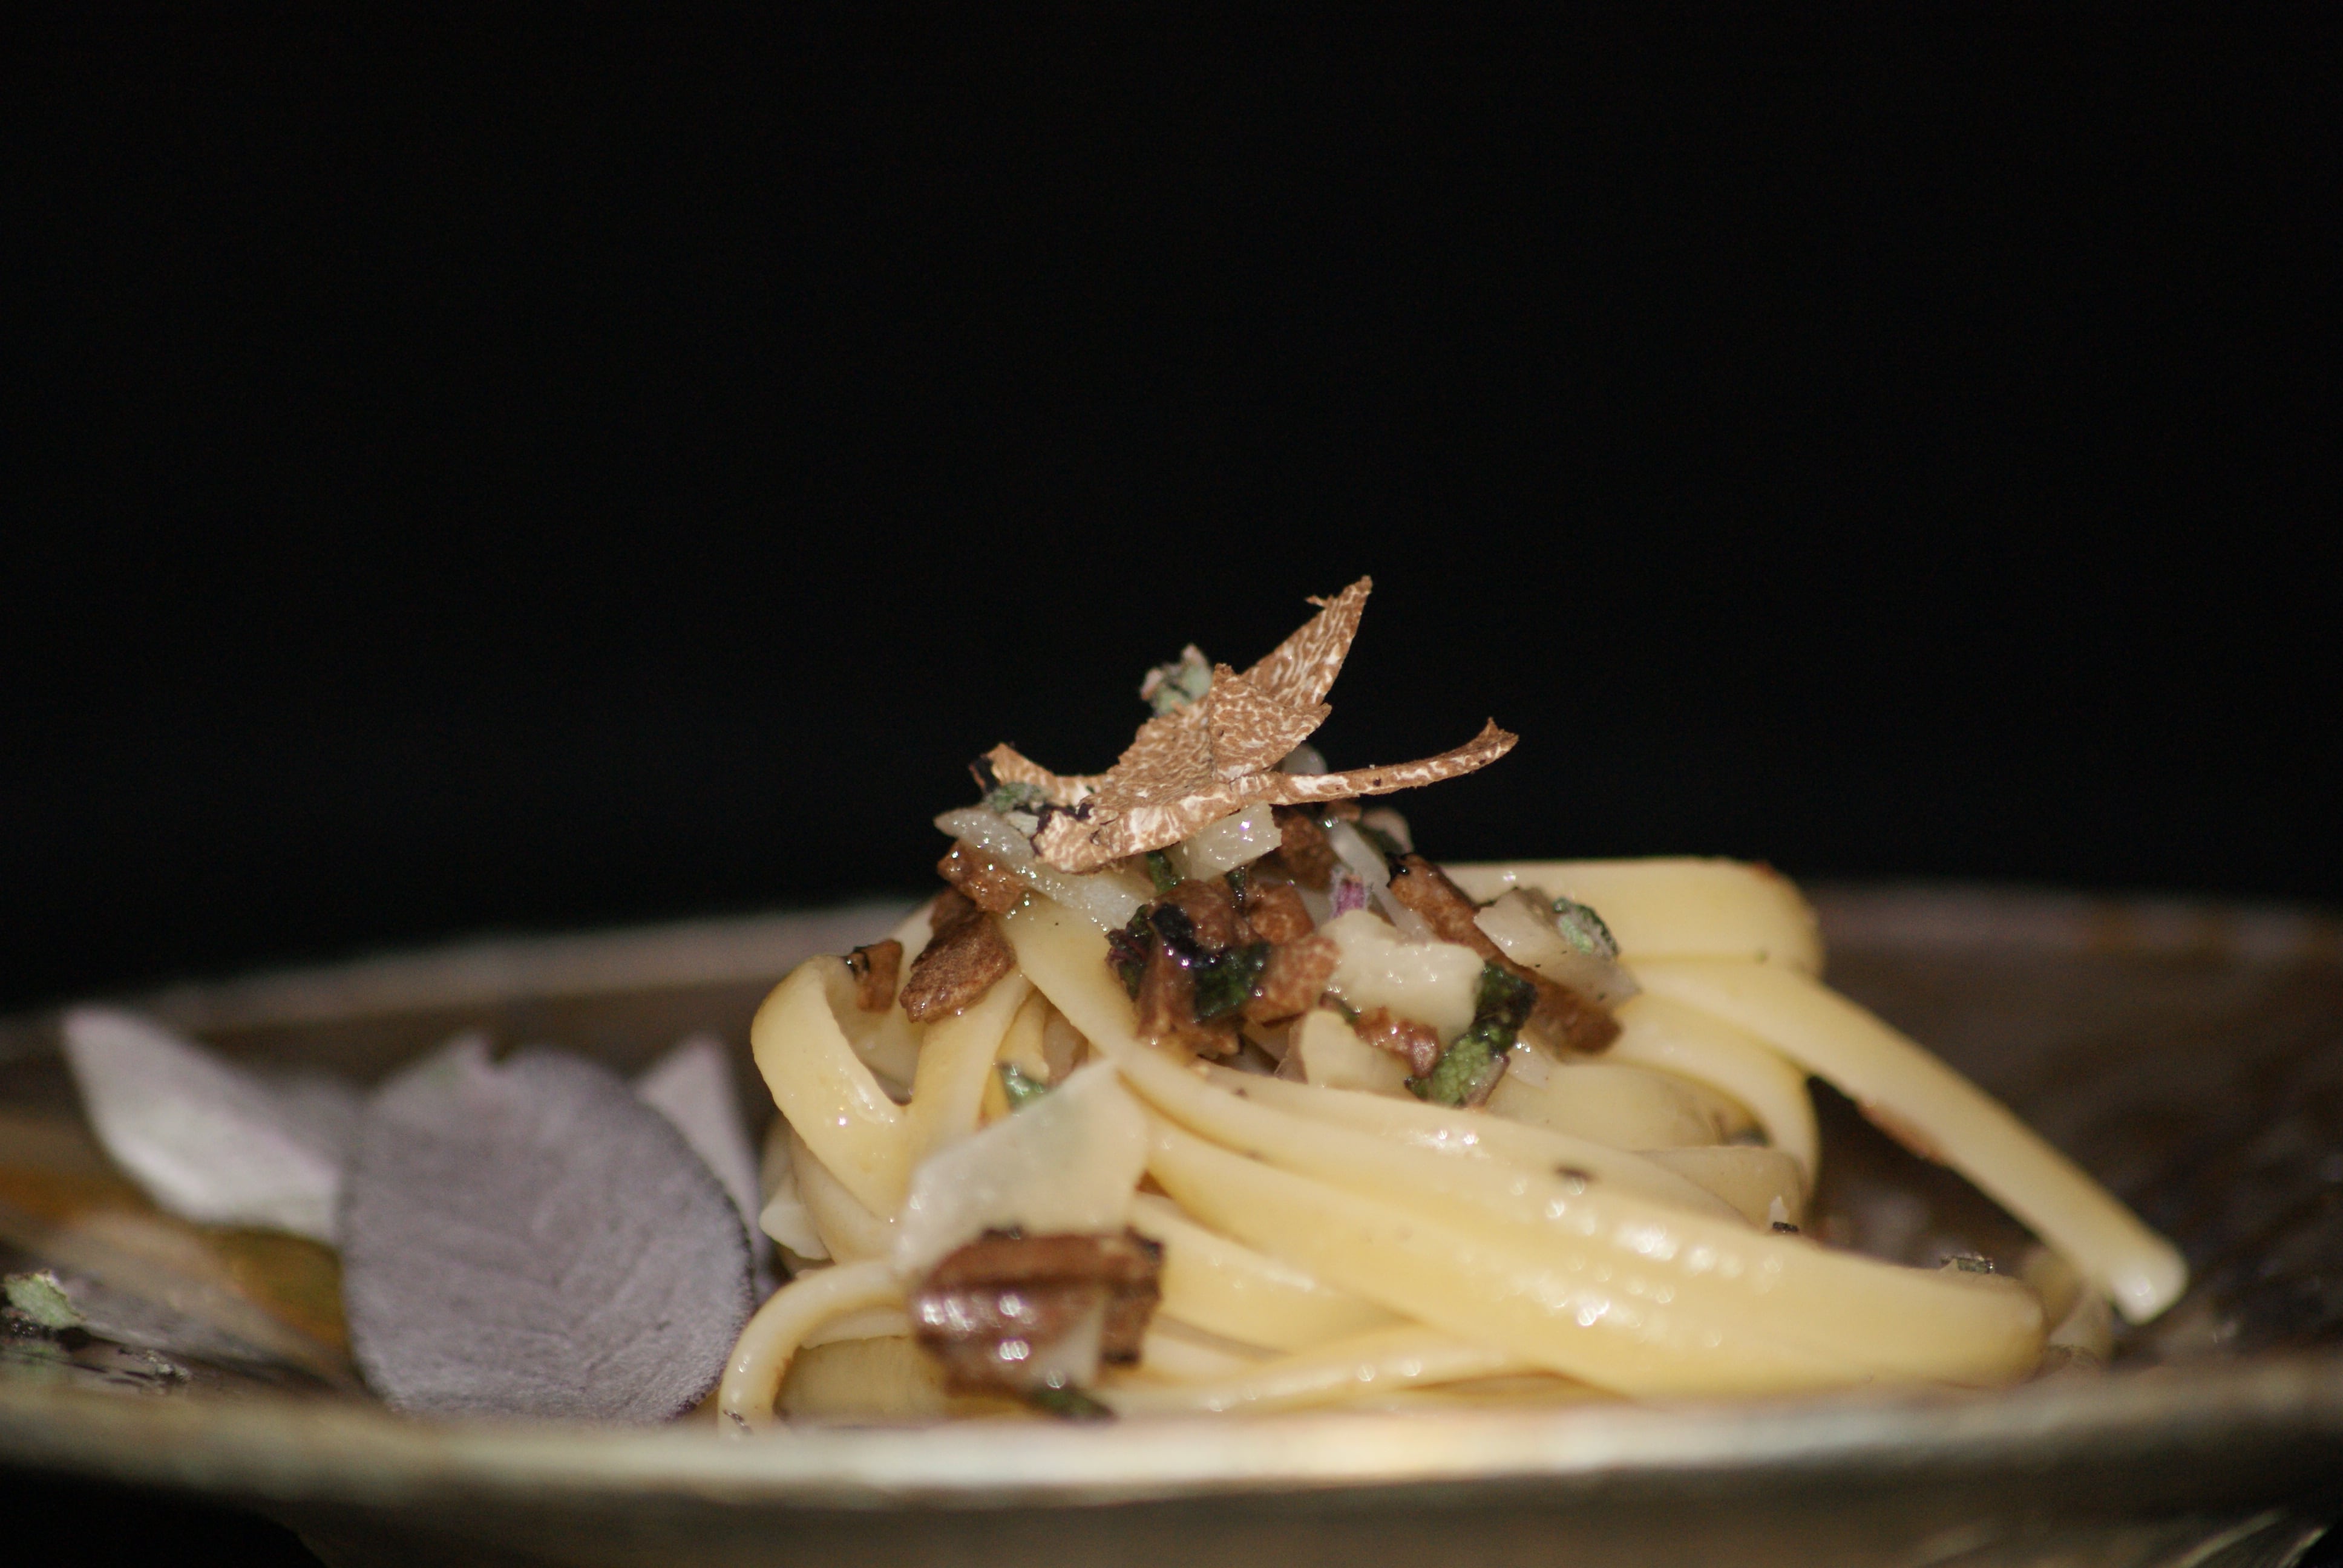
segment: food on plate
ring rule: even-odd
[[[1311,747],[1371,587],[1362,578],[1255,666],[1240,673],[1190,648],[1141,688],[1154,712],[1107,773],[1060,776],[1001,745],[978,765],[981,801],[941,815],[943,888],[885,941],[799,966],[759,1010],[751,1045],[780,1114],[767,1145],[761,1222],[794,1271],[740,1334],[718,1393],[720,1421],[750,1431],[792,1414],[888,1417],[1034,1407],[1064,1416],[1272,1410],[1355,1402],[1634,1398],[1782,1392],[1891,1382],[1989,1387],[2028,1377],[2060,1334],[2108,1302],[2134,1322],[2155,1316],[2186,1283],[2178,1254],[2082,1171],[1925,1050],[1824,985],[1814,918],[1793,885],[1763,867],[1701,859],[1443,865],[1423,855],[1382,796],[1484,768],[1514,744],[1495,724],[1438,757],[1332,772]],[[2056,1258],[2020,1280],[1968,1257],[1916,1270],[1827,1245],[1804,1230],[1820,1154],[1808,1076],[1835,1084],[1915,1151],[1955,1168],[2031,1229]]]

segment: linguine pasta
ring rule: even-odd
[[[1989,1388],[2031,1376],[2064,1321],[2112,1306],[2134,1322],[2163,1311],[2186,1283],[2179,1256],[2088,1176],[1924,1049],[1825,986],[1814,915],[1792,884],[1762,866],[1686,859],[1435,866],[1413,854],[1395,814],[1359,809],[1357,798],[1463,769],[1459,756],[1330,776],[1303,744],[1356,625],[1363,581],[1244,675],[1190,656],[1149,681],[1157,714],[1113,772],[1065,779],[997,749],[983,805],[946,813],[948,891],[874,947],[801,965],[762,1004],[751,1044],[780,1115],[767,1151],[765,1223],[794,1269],[742,1333],[719,1392],[720,1420],[747,1431],[797,1414],[897,1418],[1036,1407],[1065,1415],[1209,1413],[1351,1405],[1774,1394],[1887,1383]],[[1955,1168],[2031,1229],[2082,1288],[2045,1291],[1972,1260],[1907,1268],[1822,1243],[1802,1228],[1820,1159],[1809,1077],[1837,1086],[1916,1151]],[[1473,767],[1512,744],[1490,726]]]

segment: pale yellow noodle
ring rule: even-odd
[[[1392,1316],[1383,1309],[1322,1282],[1304,1271],[1266,1256],[1200,1225],[1166,1199],[1141,1193],[1132,1202],[1131,1227],[1166,1248],[1161,1282],[1162,1310],[1169,1315],[1224,1338],[1281,1351],[1298,1351],[1389,1323]]]
[[[1216,1067],[1208,1070],[1208,1081],[1230,1092],[1311,1120],[1334,1123],[1439,1153],[1496,1159],[1546,1173],[1570,1170],[1661,1203],[1722,1217],[1734,1212],[1732,1206],[1691,1180],[1648,1157],[1600,1141],[1482,1113],[1380,1094],[1299,1084]]]
[[[996,980],[982,996],[958,1013],[930,1022],[920,1051],[909,1113],[910,1160],[914,1168],[931,1154],[975,1132],[986,1086],[995,1081],[994,1061],[1011,1024],[1032,990],[1024,977],[1012,973]]]
[[[799,965],[768,996],[752,1020],[750,1035],[754,1058],[779,1111],[826,1167],[863,1205],[877,1214],[892,1215],[900,1207],[907,1189],[911,1160],[909,1115],[888,1096],[849,1042],[833,1010],[832,988],[850,988],[842,959],[821,958]]]
[[[1704,1189],[1754,1225],[1769,1226],[1776,1220],[1802,1226],[1808,1192],[1804,1174],[1794,1159],[1781,1151],[1745,1144],[1646,1151],[1644,1157]]]
[[[1418,1324],[1403,1324],[1370,1331],[1322,1347],[1229,1372],[1215,1380],[1164,1385],[1128,1384],[1103,1392],[1101,1398],[1120,1414],[1261,1412],[1329,1405],[1364,1396],[1387,1394],[1400,1388],[1433,1385],[1529,1371],[1530,1364],[1511,1354]]]
[[[892,1247],[894,1230],[891,1219],[873,1214],[829,1170],[791,1127],[789,1134],[799,1199],[816,1231],[833,1258],[841,1262],[888,1255]]]
[[[1606,1053],[1614,1060],[1655,1067],[1715,1087],[1745,1106],[1771,1145],[1795,1159],[1810,1185],[1818,1166],[1819,1139],[1805,1073],[1756,1037],[1711,1015],[1659,995],[1638,995],[1614,1010],[1623,1032]]]
[[[1543,1081],[1533,1081],[1529,1073],[1511,1070],[1499,1080],[1484,1108],[1491,1114],[1567,1134],[1632,1149],[1697,1146],[1720,1141],[1738,1127],[1752,1125],[1747,1112],[1701,1084],[1644,1067],[1605,1060],[1551,1064]]]
[[[1544,1280],[1534,1291],[1513,1277],[1512,1307],[1526,1293],[1544,1302],[1542,1351],[1450,1318],[1445,1326],[1510,1345],[1551,1368],[1613,1387],[1616,1376],[1677,1386],[1702,1363],[1719,1375],[1845,1382],[1874,1375],[1991,1382],[2016,1375],[2039,1345],[2039,1304],[2021,1286],[1894,1268],[1726,1221],[1670,1210],[1602,1187],[1482,1161],[1458,1161],[1277,1111],[1216,1089],[1134,1040],[1129,1001],[1105,972],[1101,937],[1036,905],[1013,913],[1008,926],[1024,970],[1121,1070],[1135,1090],[1189,1126],[1244,1154],[1258,1181],[1272,1167],[1340,1187],[1342,1200],[1367,1199],[1397,1229],[1438,1227],[1445,1239],[1504,1255],[1511,1276],[1528,1267]],[[1318,1244],[1296,1252],[1287,1231],[1274,1246],[1261,1240],[1258,1221],[1216,1199],[1208,1210],[1151,1162],[1159,1181],[1208,1224],[1394,1311],[1444,1322],[1391,1295],[1353,1255],[1335,1264]],[[1729,1342],[1750,1365],[1728,1372],[1714,1353],[1690,1354],[1675,1367],[1593,1367],[1588,1359],[1616,1360],[1616,1345],[1556,1348],[1551,1333],[1590,1315],[1608,1329],[1624,1329],[1644,1348],[1664,1340],[1711,1353]]]
[[[1806,977],[1770,965],[1681,960],[1640,963],[1634,971],[1647,990],[1714,1014],[1754,1034],[1858,1101],[1881,1108],[2078,1266],[2133,1322],[2144,1322],[2167,1307],[2185,1287],[2187,1271],[2178,1253],[2088,1175],[2033,1132],[2006,1108],[1861,1007]]]
[[[776,1292],[757,1311],[737,1343],[719,1387],[718,1399],[719,1424],[730,1431],[754,1432],[776,1423],[774,1402],[790,1361],[809,1335],[829,1320],[867,1308],[901,1305],[904,1292],[890,1266],[882,1260],[870,1260],[809,1271]]]

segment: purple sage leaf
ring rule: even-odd
[[[635,1093],[668,1119],[720,1181],[748,1226],[752,1226],[759,1207],[758,1161],[750,1144],[725,1047],[712,1036],[699,1033],[684,1040],[657,1060],[634,1081]]]
[[[107,1152],[162,1208],[199,1222],[279,1229],[332,1242],[342,1168],[356,1131],[359,1092],[327,1078],[273,1081],[232,1065],[204,1048],[141,1016],[88,1006],[68,1011],[63,1022],[64,1051],[92,1126]]]
[[[713,1388],[750,1307],[749,1249],[744,1225],[721,1184],[674,1126],[608,1070],[561,1052],[532,1048],[496,1064],[478,1040],[459,1040],[383,1085],[367,1107],[343,1206],[344,1298],[357,1358],[368,1383],[399,1410],[441,1416],[507,1415],[618,1422],[657,1422],[686,1411]]]

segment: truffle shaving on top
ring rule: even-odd
[[[1473,772],[1506,754],[1518,738],[1489,721],[1471,741],[1434,757],[1335,773],[1287,772],[1281,766],[1324,721],[1332,710],[1322,699],[1337,677],[1358,628],[1373,579],[1363,577],[1332,598],[1311,598],[1321,611],[1264,658],[1242,673],[1214,664],[1200,695],[1191,689],[1203,673],[1202,654],[1190,648],[1181,664],[1151,675],[1141,692],[1159,708],[1111,769],[1098,776],[1052,774],[1003,743],[983,759],[1001,783],[1036,788],[1046,806],[1032,844],[1042,859],[1064,872],[1087,873],[1120,859],[1175,844],[1212,822],[1258,803],[1301,805],[1393,792]]]

